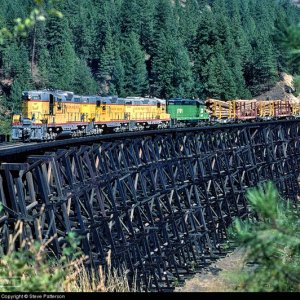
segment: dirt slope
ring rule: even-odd
[[[278,99],[285,100],[300,101],[300,98],[293,95],[293,93],[295,89],[293,85],[293,76],[290,75],[285,73],[281,73],[280,75],[281,79],[275,86],[268,91],[256,97],[255,98],[255,99],[260,100],[269,100],[274,99],[274,100]]]

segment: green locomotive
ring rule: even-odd
[[[167,103],[167,111],[170,115],[172,125],[179,126],[179,127],[184,126],[195,125],[195,123],[200,124],[208,121],[210,117],[206,110],[206,107],[204,101],[198,100],[187,99],[177,98],[170,98]]]

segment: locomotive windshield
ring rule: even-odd
[[[31,99],[31,98],[28,92],[23,92],[22,95],[22,100],[27,100],[27,101]]]

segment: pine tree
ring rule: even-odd
[[[193,73],[196,86],[196,90],[199,97],[206,97],[204,86],[207,81],[208,77],[208,64],[211,58],[214,54],[217,41],[217,30],[213,12],[209,8],[205,8],[202,12],[198,27],[197,34],[195,38],[192,43],[191,50],[192,48]]]
[[[129,37],[131,33],[134,33],[138,35],[140,34],[141,26],[141,22],[139,5],[137,0],[132,0],[128,1],[123,1],[121,11],[121,32],[123,37]]]
[[[76,54],[81,57],[87,60],[91,59],[92,54],[94,45],[93,41],[95,40],[96,30],[96,24],[97,16],[94,8],[93,1],[89,0],[76,0],[72,5],[70,11],[70,17],[68,18],[70,25],[69,25],[73,35],[73,41],[76,46]]]
[[[246,196],[249,203],[250,209],[256,217],[251,220],[235,220],[229,231],[231,240],[234,242],[234,246],[244,250],[244,262],[245,267],[241,271],[227,274],[231,281],[235,283],[235,290],[246,292],[300,292],[299,251],[300,247],[299,236],[299,206],[291,204],[291,201],[281,199],[276,187],[273,183],[268,182],[247,191]]]
[[[206,84],[206,94],[211,97],[223,100],[235,99],[237,94],[237,87],[234,78],[233,74],[227,62],[224,57],[224,52],[220,43],[218,43],[216,47],[217,51],[216,50],[216,55],[212,56],[207,66],[207,70],[208,78]]]
[[[67,18],[62,18],[50,17],[47,23],[46,30],[47,46],[49,51],[53,51],[57,46],[61,46],[65,44],[66,41],[72,42],[72,34],[69,27],[69,22]]]
[[[260,36],[257,40],[257,44],[255,45],[253,58],[253,62],[245,80],[249,79],[247,83],[253,95],[257,95],[270,89],[274,84],[278,78],[277,65],[276,66],[275,52],[273,47],[268,36]]]
[[[247,89],[245,80],[244,76],[242,58],[243,58],[239,50],[236,46],[235,42],[232,35],[229,32],[223,47],[224,49],[224,55],[225,57],[233,77],[236,87],[236,95],[234,95],[238,98],[247,99],[251,98],[251,94],[249,90]]]
[[[73,85],[76,68],[76,63],[77,57],[74,49],[70,42],[65,42],[65,44],[61,46],[56,46],[53,51],[51,57],[53,67],[50,71],[49,78],[49,83],[51,87],[64,90],[71,90],[75,87]]]
[[[290,72],[289,67],[287,61],[288,53],[286,45],[288,40],[288,29],[290,25],[288,18],[283,8],[279,9],[278,13],[274,22],[275,24],[275,29],[272,34],[272,38],[276,54],[277,63],[279,71],[285,71]]]
[[[129,34],[129,37],[125,41],[123,47],[124,50],[122,54],[122,59],[124,67],[125,73],[124,86],[124,90],[128,95],[137,96],[147,94],[148,92],[147,72],[145,62],[145,54],[139,42],[139,37],[133,32]]]
[[[179,24],[180,36],[182,37],[184,45],[189,49],[190,49],[191,43],[192,41],[196,36],[199,23],[201,14],[201,8],[197,0],[188,0],[190,1],[186,1],[185,6],[181,8],[181,15],[179,20]]]
[[[37,88],[46,88],[48,87],[50,83],[49,78],[49,69],[50,71],[52,67],[51,60],[49,52],[46,48],[40,50],[39,55],[38,66],[38,70],[39,80],[35,82]]]
[[[2,59],[6,77],[14,77],[21,76],[25,78],[26,78],[26,80],[30,78],[30,74],[29,59],[28,52],[24,44],[22,43],[18,45],[17,41],[12,43],[11,44],[7,44],[3,50],[3,55]]]
[[[81,59],[81,60],[77,59],[76,63],[75,70],[74,78],[72,83],[73,89],[72,89],[75,93],[80,94],[87,94],[85,95],[96,94],[98,91],[98,86],[96,82],[93,77],[91,72],[85,61]]]
[[[120,54],[118,47],[116,50],[115,59],[115,63],[112,72],[112,79],[110,85],[110,94],[116,94],[122,97],[126,96],[125,93],[124,89],[125,79],[125,72],[124,68]]]
[[[158,42],[159,47],[153,61],[153,66],[154,82],[153,87],[155,96],[167,98],[170,97],[191,97],[194,84],[192,76],[191,64],[188,53],[181,40],[175,40],[175,38],[162,33]]]
[[[154,15],[155,17],[155,9],[157,4],[157,0],[148,1],[150,0],[139,0],[138,3],[140,12],[141,24],[141,28],[140,37],[141,43],[148,54],[154,54],[150,51],[153,50],[154,41],[155,25],[154,26],[155,22]]]
[[[105,41],[100,55],[98,71],[97,76],[102,86],[102,92],[106,93],[109,86],[112,79],[112,75],[113,69],[115,62],[115,50],[114,41],[112,35],[112,31],[110,27],[111,26],[109,26],[105,36]]]
[[[4,65],[7,71],[6,76],[14,78],[12,86],[8,100],[8,104],[11,109],[19,110],[21,106],[21,94],[22,90],[30,89],[32,86],[32,80],[30,72],[30,67],[29,62],[28,53],[23,43],[19,46],[14,43],[7,48],[6,47],[3,59]]]
[[[283,46],[288,55],[288,59],[287,61],[290,71],[291,69],[292,74],[299,74],[300,72],[300,34],[299,36],[300,30],[300,25],[296,25],[298,26],[293,26],[288,28],[285,41],[283,42]]]

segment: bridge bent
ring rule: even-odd
[[[298,178],[300,171],[300,120],[219,126],[207,128],[197,128],[138,133],[83,139],[79,141],[41,144],[35,148],[17,150],[19,155],[1,155],[0,199],[4,207],[0,215],[1,243],[6,246],[9,233],[18,219],[24,222],[22,238],[30,237],[39,240],[55,235],[50,246],[57,256],[61,253],[67,231],[74,231],[83,236],[81,246],[84,253],[89,256],[90,266],[106,265],[106,256],[110,250],[113,267],[125,267],[136,280],[137,288],[143,290],[160,290],[171,285],[172,280],[181,280],[185,273],[191,273],[220,251],[220,245],[226,238],[226,229],[235,217],[248,217],[250,213],[244,195],[246,189],[266,180],[272,180],[277,186],[282,195],[297,204],[299,192]]]

